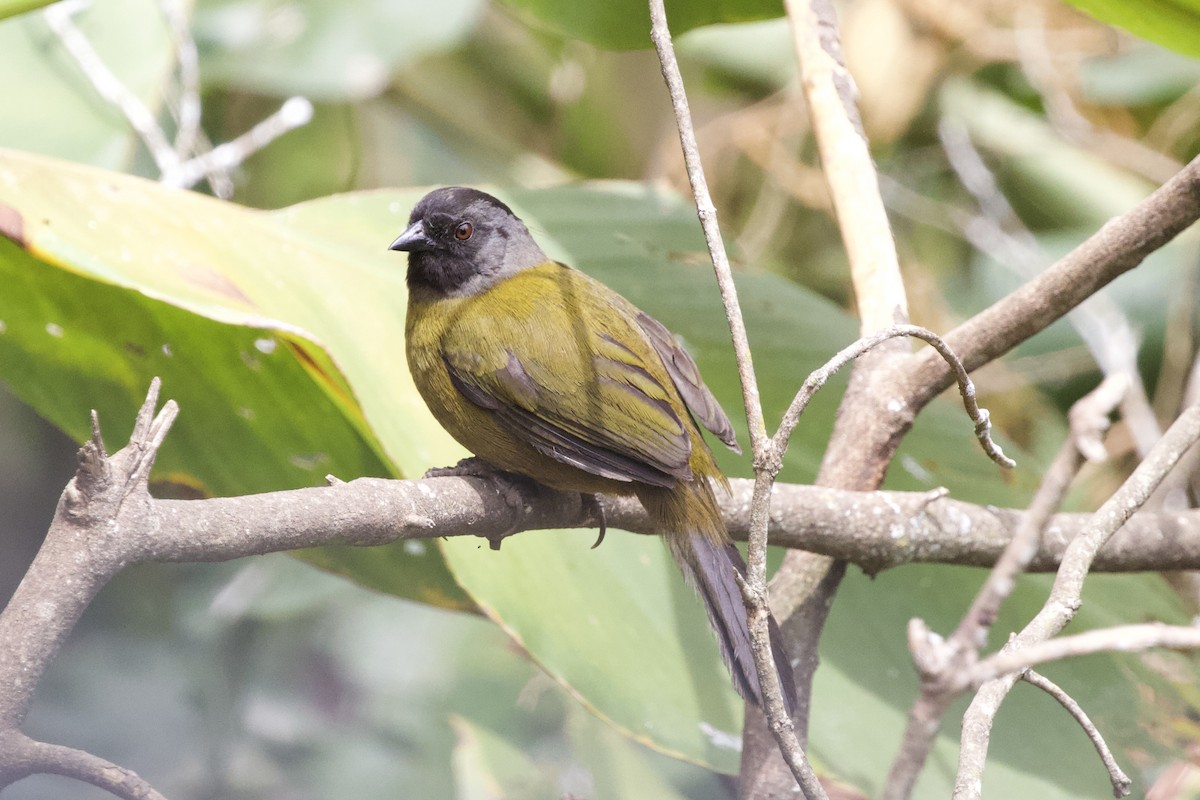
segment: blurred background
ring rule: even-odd
[[[482,618],[377,595],[282,555],[223,565],[146,565],[126,570],[101,594],[44,682],[28,728],[36,736],[84,747],[139,770],[172,798],[602,796],[715,798],[731,796],[729,779],[628,743],[586,712]],[[355,189],[459,183],[536,188],[589,179],[633,179],[687,190],[674,125],[653,51],[640,48],[648,21],[588,29],[579,3],[387,0],[104,0],[74,7],[73,22],[119,81],[163,115],[183,97],[193,44],[204,141],[228,142],[276,112],[291,96],[311,102],[311,119],[196,189],[268,210]],[[916,322],[940,331],[989,304],[1167,179],[1200,150],[1200,61],[1102,23],[1053,0],[862,0],[839,5],[845,46],[897,240]],[[843,253],[808,127],[786,19],[702,26],[676,36],[710,185],[739,270],[780,275],[850,309]],[[994,420],[1010,440],[1037,450],[1039,420],[1059,415],[1104,372],[1136,362],[1145,395],[1109,439],[1117,467],[1091,472],[1080,506],[1102,496],[1195,386],[1198,265],[1195,237],[1161,252],[1074,315],[976,377]],[[37,11],[0,20],[0,144],[153,178],[162,171],[131,126],[81,73],[60,33]],[[8,598],[42,538],[79,446],[10,395],[0,380],[0,599]],[[472,793],[473,764],[525,763],[526,792]],[[5,790],[15,800],[107,796],[67,780],[38,776]],[[1186,765],[1156,757],[1139,766],[1145,786]],[[626,792],[596,786],[605,769],[627,776]]]

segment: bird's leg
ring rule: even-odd
[[[606,516],[604,508],[599,494],[581,493],[581,499],[584,510],[598,519],[598,524],[599,530],[598,537],[590,549],[596,549],[604,540],[606,533]]]
[[[513,472],[505,471],[478,457],[467,457],[453,466],[428,469],[423,477],[428,478],[451,477],[469,477],[484,480],[492,484],[512,513],[510,525],[505,530],[486,536],[489,542],[490,549],[499,550],[504,539],[520,530],[520,524],[526,509],[526,496],[535,492],[540,485],[526,476]]]

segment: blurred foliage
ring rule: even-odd
[[[49,0],[0,0],[0,19],[24,13],[41,7],[49,4]]]
[[[646,6],[638,0],[612,0],[602,3],[595,3],[588,0],[503,0],[507,5],[518,11],[521,17],[565,37],[576,38],[604,47],[620,49],[647,48],[649,27]],[[673,33],[680,33],[705,25],[723,22],[742,22],[777,17],[783,14],[782,0],[722,0],[718,2],[691,2],[687,0],[666,0],[664,5]]]
[[[126,430],[148,373],[164,373],[168,395],[189,398],[161,466],[190,490],[229,492],[311,484],[336,465],[346,474],[409,474],[450,455],[412,401],[397,335],[403,301],[398,270],[381,250],[420,188],[326,198],[335,192],[454,183],[493,184],[530,219],[536,235],[682,332],[728,409],[738,401],[695,223],[682,200],[624,184],[540,191],[580,179],[628,179],[687,189],[658,61],[643,48],[648,26],[641,3],[333,0],[196,0],[190,22],[199,47],[204,134],[215,143],[235,138],[296,93],[316,101],[314,121],[255,154],[232,173],[237,204],[284,211],[264,215],[52,165],[38,178],[0,175],[0,195],[29,214],[30,250],[1,242],[0,380],[74,437],[84,434],[87,408],[99,406],[111,443]],[[142,566],[119,575],[54,664],[30,719],[30,733],[95,751],[144,774],[171,797],[317,797],[397,795],[427,797],[726,797],[716,773],[642,748],[641,741],[726,770],[735,769],[728,691],[718,671],[703,677],[705,712],[636,719],[658,677],[635,665],[611,622],[670,607],[669,624],[648,634],[705,673],[706,634],[694,603],[645,537],[616,536],[592,554],[578,534],[519,536],[498,555],[464,541],[425,555],[363,551],[312,556],[368,585],[446,605],[477,604],[492,620],[376,595],[282,556],[220,566]],[[843,41],[884,183],[916,321],[942,331],[987,305],[1150,191],[1200,150],[1200,62],[1131,37],[1051,0],[865,0],[842,7]],[[844,261],[799,95],[789,33],[777,2],[667,3],[710,180],[734,252],[769,419],[775,419],[808,368],[853,337]],[[1062,411],[1097,380],[1106,331],[1132,330],[1154,411],[1165,421],[1178,408],[1199,335],[1197,237],[1187,235],[1114,284],[1092,308],[1058,324],[976,376],[985,401],[1022,463],[1009,484],[982,459],[952,402],[929,409],[906,441],[888,482],[899,489],[948,485],[962,499],[1021,505],[1062,435]],[[974,570],[916,566],[845,582],[826,631],[815,697],[811,750],[824,769],[867,792],[877,792],[915,689],[902,623],[917,615],[944,632],[957,621],[982,575]],[[99,97],[36,12],[0,22],[0,145],[153,178],[158,170],[122,116]],[[1047,668],[1097,719],[1142,793],[1193,742],[1195,663],[1175,654],[1086,659]],[[998,722],[985,787],[998,796],[1097,797],[1108,788],[1083,735],[1043,697],[1017,689]],[[76,18],[106,64],[168,127],[179,98],[171,30],[152,0],[109,0]],[[0,405],[0,502],[11,522],[0,537],[4,552],[28,557],[65,479],[61,445],[10,402]],[[1184,620],[1191,607],[1152,576],[1093,576],[1076,628],[1147,619]],[[1193,56],[1200,31],[1189,3],[1079,3],[1087,12]],[[834,387],[802,425],[786,479],[811,479],[836,400]],[[1109,438],[1116,466],[1089,471],[1072,503],[1094,508],[1132,459],[1129,432],[1119,423]],[[945,797],[954,766],[954,736],[940,740],[919,796]],[[99,796],[63,779],[37,777],[6,791],[16,799]],[[996,640],[1040,605],[1048,580],[1028,578],[1003,615]],[[219,277],[244,285],[262,308],[232,308]],[[586,673],[586,646],[609,644],[609,659]],[[208,279],[164,286],[181,262]],[[38,4],[0,1],[0,19]],[[37,499],[17,476],[44,475]],[[236,451],[244,473],[214,469]],[[669,658],[656,658],[668,681],[680,682]],[[571,566],[542,583],[546,562]],[[694,749],[697,730],[713,752]]]
[[[1111,24],[1120,26],[1145,38],[1195,57],[1200,57],[1200,37],[1196,36],[1200,28],[1200,4],[1194,0],[1152,0],[1133,4],[1119,0],[1068,0],[1075,6]]]

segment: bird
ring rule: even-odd
[[[730,488],[698,426],[703,426],[725,445],[740,453],[731,421],[703,380],[694,360],[664,325],[598,280],[547,256],[518,216],[501,200],[477,189],[453,186],[432,190],[413,207],[407,227],[388,249],[407,252],[406,358],[415,386],[435,418],[456,440],[493,469],[525,476],[543,485],[592,498],[601,495],[635,495],[663,537],[670,555],[702,600],[735,689],[747,700],[763,708],[763,695],[753,661],[745,608],[734,572],[745,574],[745,562],[727,534],[716,493]],[[795,708],[795,679],[774,618],[769,623],[773,656],[789,716]]]

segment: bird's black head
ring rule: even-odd
[[[486,289],[515,272],[544,262],[548,259],[533,240],[526,227],[507,205],[487,193],[464,187],[449,187],[432,191],[419,201],[412,211],[407,229],[391,244],[390,249],[409,252],[407,281],[411,291],[429,291],[445,296],[471,295]]]

